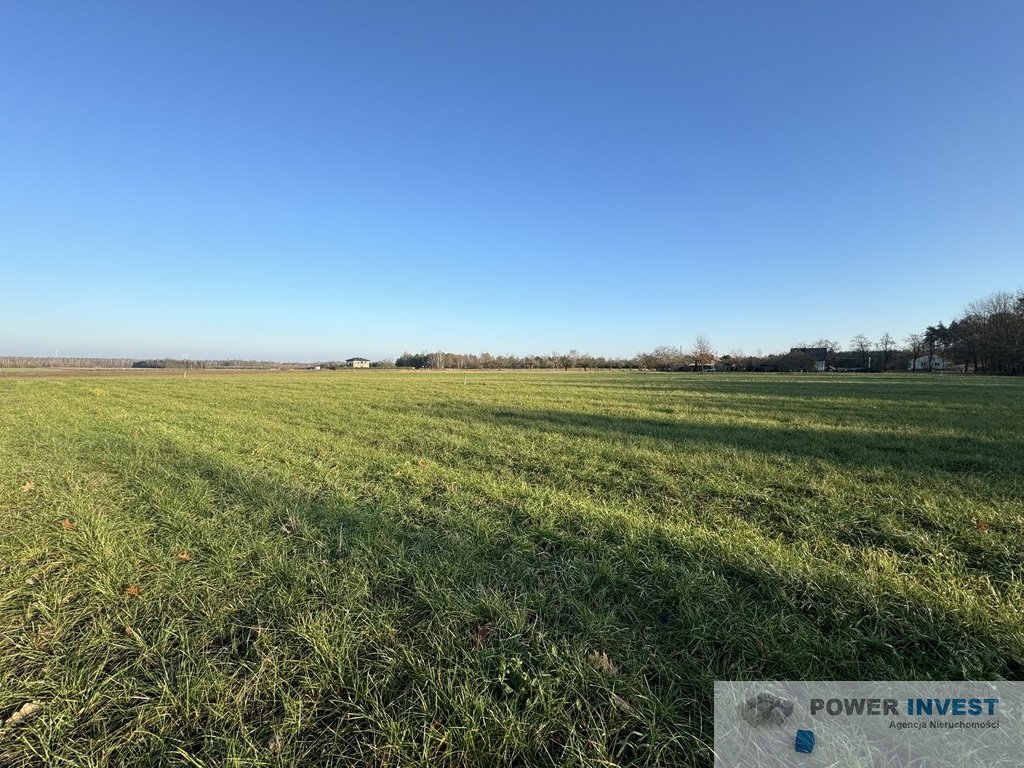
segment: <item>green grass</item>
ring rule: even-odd
[[[28,701],[42,705],[34,720],[0,728],[0,765],[710,766],[714,679],[979,679],[1024,677],[1024,381],[946,376],[875,377],[589,374],[438,374],[370,372],[172,377],[17,377],[0,380],[0,723]]]

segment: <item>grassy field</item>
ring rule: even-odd
[[[358,371],[175,377],[0,377],[0,765],[709,766],[712,683],[717,679],[1024,679],[1024,381],[946,376],[760,376],[643,374],[446,374]],[[32,701],[22,722],[1,724]]]

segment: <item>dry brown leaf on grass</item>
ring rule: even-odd
[[[60,520],[60,525],[63,529],[68,530],[74,530],[76,527],[76,523],[68,518]]]
[[[613,676],[618,672],[617,667],[610,659],[606,652],[591,651],[588,657],[593,666],[600,672]]]
[[[128,585],[125,589],[125,594],[131,597],[138,597],[141,592],[141,587],[138,583],[134,583]]]
[[[25,704],[8,718],[5,723],[6,726],[13,726],[30,721],[39,714],[42,708],[36,700]]]
[[[491,625],[487,623],[481,623],[476,626],[476,629],[472,637],[473,646],[478,650],[484,649],[491,630]]]
[[[611,702],[614,708],[626,715],[632,714],[633,710],[632,706],[624,699],[617,694],[613,693],[611,695]]]
[[[34,488],[34,482],[30,481],[25,481],[20,487],[21,491],[26,493],[30,491]]]

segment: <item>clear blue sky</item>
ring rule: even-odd
[[[375,358],[423,349],[527,353],[572,349],[625,356],[661,344],[685,345],[703,332],[719,352],[781,350],[803,340],[904,334],[955,315],[969,300],[1024,284],[1024,4],[1018,0],[974,2],[442,2],[278,3],[240,2],[84,3],[8,0],[0,5],[0,258],[6,284],[0,309],[0,354],[265,357],[279,359]]]

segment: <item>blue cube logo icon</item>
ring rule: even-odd
[[[812,730],[796,730],[795,743],[795,752],[802,753],[808,754],[812,753],[815,746],[815,736]]]

